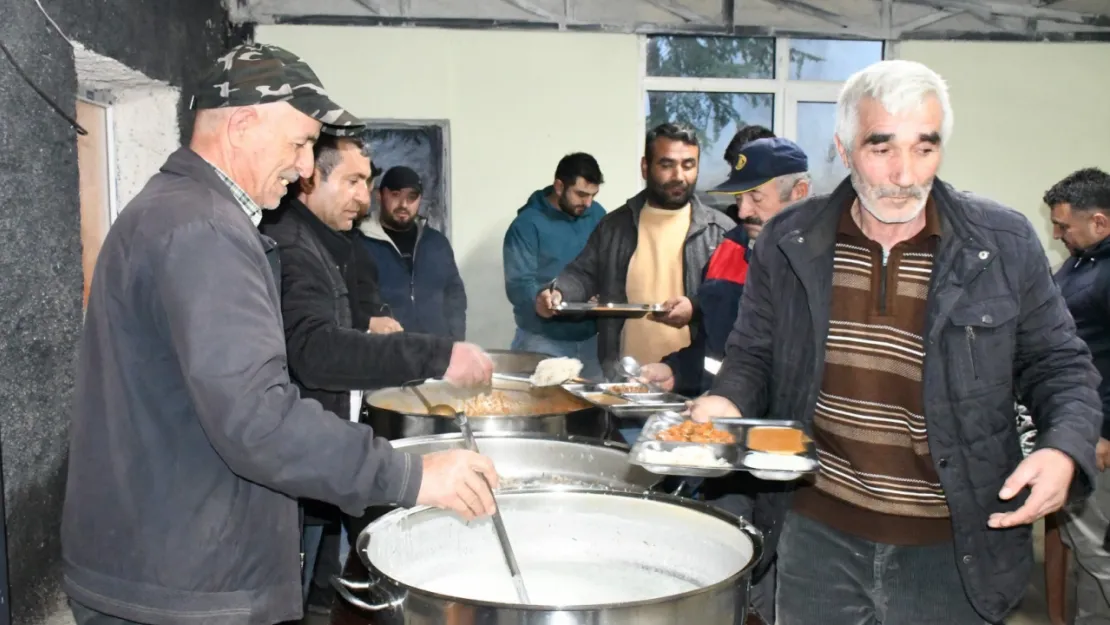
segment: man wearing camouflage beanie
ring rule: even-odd
[[[313,173],[313,143],[320,132],[346,136],[360,131],[361,122],[330,99],[308,64],[275,46],[248,44],[228,52],[205,79],[191,106],[198,111],[190,147],[179,149],[121,214],[103,242],[89,298],[79,357],[62,528],[64,585],[78,624],[261,625],[301,619],[298,497],[322,500],[356,516],[373,503],[423,504],[452,509],[468,519],[493,512],[493,500],[483,476],[496,488],[498,478],[489,459],[461,449],[420,457],[394,450],[367,427],[326,413],[318,402],[304,400],[289,380],[275,244],[256,230],[263,209],[276,208],[290,182]],[[493,363],[479,347],[456,342],[440,376],[461,387],[489,384]]]

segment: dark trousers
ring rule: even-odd
[[[777,550],[777,572],[776,625],[982,625],[987,622],[975,612],[964,590],[956,564],[954,546],[950,543],[922,546],[898,546],[876,543],[843,533],[803,516],[791,513],[787,518]]]
[[[76,625],[143,625],[143,624],[132,621],[122,619],[98,612],[74,601],[70,600],[70,606],[73,613]]]

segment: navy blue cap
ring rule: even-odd
[[[740,194],[756,189],[774,178],[791,174],[808,172],[808,160],[806,154],[796,143],[784,138],[777,137],[755,140],[745,145],[738,155],[736,163],[727,180],[710,191],[711,193]]]

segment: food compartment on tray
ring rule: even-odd
[[[631,393],[648,393],[653,390],[646,384],[635,382],[613,382],[595,385],[600,389],[613,394],[621,395]]]
[[[718,427],[707,424],[695,424],[673,411],[654,412],[647,420],[639,438],[630,453],[630,461],[656,474],[707,477],[719,477],[737,469],[743,450],[735,444],[743,432],[735,432],[731,426]],[[681,439],[701,433],[710,433],[714,436],[704,438],[705,442],[688,442]],[[673,440],[661,440],[660,435],[665,433],[678,434]]]
[[[794,480],[817,470],[816,450],[812,441],[805,435],[799,422],[746,419],[724,419],[707,424],[697,424],[672,411],[654,413],[647,421],[639,439],[632,449],[630,461],[650,471],[663,474],[715,477],[737,470],[749,471],[758,478],[772,480]]]

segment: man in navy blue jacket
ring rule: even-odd
[[[582,376],[592,379],[602,376],[598,355],[596,322],[589,318],[570,319],[562,317],[544,319],[535,312],[535,298],[582,250],[591,234],[606,212],[594,199],[604,179],[597,161],[587,153],[573,153],[562,158],[556,167],[554,184],[532,193],[506,232],[503,245],[503,261],[506,293],[512,304],[517,328],[511,347],[518,351],[527,351],[579,359],[583,364]]]
[[[1071,254],[1054,276],[1076,325],[1077,333],[1087,344],[1102,380],[1099,386],[1103,416],[1100,438],[1096,448],[1096,460],[1100,472],[1091,497],[1075,506],[1066,508],[1060,513],[1063,537],[1075,553],[1078,573],[1075,625],[1110,621],[1110,553],[1104,543],[1110,529],[1110,477],[1106,473],[1110,460],[1110,323],[1110,175],[1093,167],[1074,172],[1045,192],[1044,201],[1050,208],[1055,238],[1063,242]]]
[[[660,386],[690,396],[696,396],[708,390],[717,366],[723,357],[725,344],[735,322],[746,276],[750,251],[765,222],[793,203],[805,198],[809,193],[808,160],[803,150],[792,141],[781,138],[766,138],[753,141],[744,146],[736,157],[730,177],[711,192],[735,195],[740,225],[728,232],[710,259],[704,280],[697,293],[703,315],[699,331],[690,346],[669,355],[660,362],[644,366],[644,377]]]
[[[385,172],[379,186],[380,207],[359,224],[362,239],[373,257],[378,269],[381,297],[404,331],[437,335],[460,341],[465,339],[467,299],[464,286],[448,239],[439,231],[429,226],[419,212],[423,188],[419,175],[409,167],[397,166]]]

